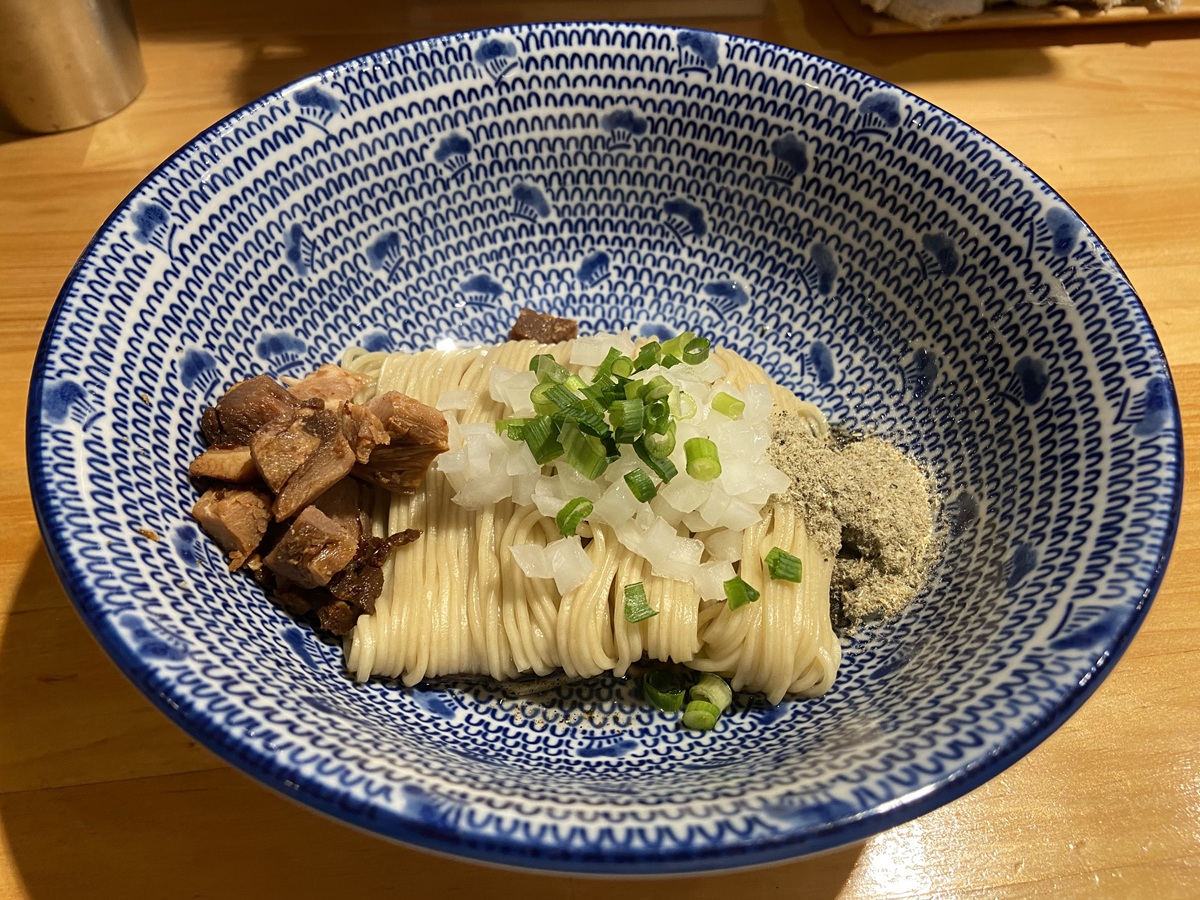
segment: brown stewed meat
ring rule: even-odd
[[[370,377],[349,371],[333,364],[325,364],[314,372],[288,387],[288,391],[300,401],[320,399],[327,408],[338,409],[345,403],[353,400],[356,395],[371,383]]]
[[[348,633],[354,626],[361,611],[348,603],[336,599],[319,607],[316,611],[319,624],[321,628],[339,636]]]
[[[377,448],[370,454],[368,463],[355,466],[355,475],[396,493],[408,493],[419,487],[426,471],[436,456],[448,449],[448,427],[444,416],[437,410],[398,392],[391,391],[374,398],[367,407],[381,422],[389,437],[388,445]]]
[[[201,420],[202,430],[209,445],[215,447],[246,446],[254,433],[268,423],[291,418],[298,405],[296,399],[269,376],[262,375],[237,383],[226,392],[216,405],[205,410]]]
[[[336,598],[349,602],[368,614],[374,611],[375,601],[382,591],[383,579],[381,569],[394,549],[417,539],[421,534],[420,530],[409,529],[385,538],[378,538],[368,534],[362,536],[355,559],[329,582],[329,590]]]
[[[576,321],[538,312],[527,308],[522,308],[510,331],[509,338],[513,340],[532,340],[546,345],[575,339],[578,335],[578,325]]]
[[[270,498],[264,491],[250,489],[219,488],[205,492],[193,507],[192,514],[204,530],[213,537],[230,557],[230,571],[238,569],[262,541],[270,521]]]
[[[256,466],[262,477],[272,491],[279,492],[301,465],[320,445],[321,439],[307,429],[303,417],[297,416],[290,419],[267,424],[250,438],[250,449]]]
[[[305,428],[319,439],[318,445],[304,460],[277,493],[274,508],[276,521],[288,519],[350,473],[355,463],[355,455],[342,432],[340,420],[336,414],[327,410],[320,410],[304,418]]]
[[[210,446],[194,460],[188,470],[193,477],[213,479],[226,485],[207,491],[195,505],[192,515],[230,556],[232,570],[244,565],[290,614],[314,616],[321,628],[341,635],[352,629],[359,615],[372,612],[384,582],[381,568],[394,548],[417,538],[421,533],[413,529],[381,539],[369,534],[363,506],[372,501],[364,480],[397,491],[415,490],[435,456],[447,449],[448,429],[442,413],[402,394],[390,391],[361,406],[352,400],[371,380],[335,366],[325,366],[286,389],[265,375],[234,384],[202,417],[202,430]],[[363,480],[346,478],[352,472]]]
[[[342,425],[343,433],[355,454],[358,464],[366,464],[377,447],[385,446],[391,442],[391,436],[377,415],[366,406],[347,402],[343,408]]]
[[[356,543],[364,532],[364,509],[370,503],[369,488],[355,479],[342,479],[315,500],[313,505],[335,522],[352,531]]]
[[[201,453],[189,466],[189,475],[198,478],[211,478],[227,482],[244,483],[254,481],[258,474],[249,447],[229,447],[227,448],[212,448]]]
[[[327,585],[332,577],[346,567],[356,556],[359,543],[356,524],[353,529],[335,521],[314,506],[308,506],[298,515],[284,535],[265,558],[265,565],[278,576],[286,579],[303,588],[313,588]]]

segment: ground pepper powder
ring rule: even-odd
[[[889,619],[898,613],[924,586],[936,557],[933,526],[937,500],[933,477],[915,461],[879,437],[858,435],[836,430],[827,435],[815,436],[810,418],[781,412],[772,417],[773,440],[770,449],[771,462],[793,480],[787,496],[802,512],[810,538],[834,563],[830,597],[835,625],[851,632],[862,625]]]

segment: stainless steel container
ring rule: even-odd
[[[145,77],[129,0],[0,0],[0,127],[44,134],[79,127],[106,118],[129,104],[143,88]]]

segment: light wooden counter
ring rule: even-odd
[[[742,874],[633,884],[519,874],[439,858],[367,837],[281,799],[194,744],[129,685],[83,627],[53,572],[34,521],[25,475],[23,417],[30,368],[46,315],[73,262],[107,214],[157,163],[209,124],[260,94],[319,67],[385,45],[476,26],[549,19],[647,17],[730,31],[815,52],[897,82],[977,126],[1049,180],[1096,230],[1131,277],[1161,336],[1178,386],[1189,443],[1200,425],[1200,22],[870,38],[853,38],[826,0],[708,1],[644,0],[209,0],[203,3],[135,0],[149,85],[133,106],[100,125],[50,137],[0,136],[0,396],[14,418],[0,451],[0,898],[384,896],[498,898],[565,897],[587,900],[645,891],[662,900],[750,897],[1200,896],[1200,618],[1197,614],[1200,530],[1195,463],[1189,460],[1183,522],[1168,575],[1140,635],[1095,696],[1055,735],[1008,771],[959,801],[860,845],[814,859]],[[681,9],[749,9],[745,17],[672,19]]]

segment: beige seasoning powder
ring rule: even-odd
[[[913,460],[877,436],[843,439],[815,436],[807,419],[779,412],[772,418],[773,438],[770,448],[771,462],[793,480],[787,496],[802,511],[810,539],[834,561],[831,594],[835,624],[853,631],[858,626],[895,616],[924,585],[936,556],[932,533],[936,496],[931,477]]]

